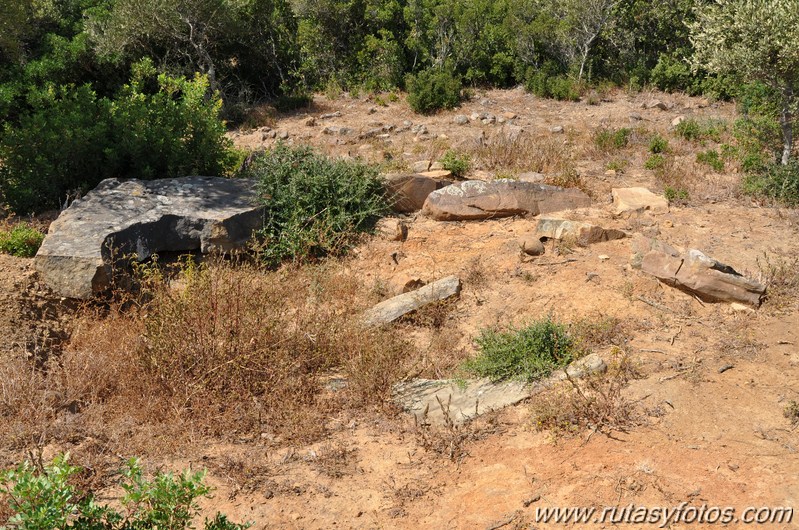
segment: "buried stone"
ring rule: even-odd
[[[203,253],[234,251],[243,247],[263,222],[263,208],[257,205],[255,181],[244,179],[227,179],[215,177],[184,177],[149,181],[106,179],[82,199],[76,201],[52,223],[45,239],[34,260],[35,267],[49,287],[63,297],[87,299],[110,288],[113,259],[134,255],[141,262],[157,252],[181,252],[199,250]]]
[[[368,327],[379,326],[393,322],[405,315],[433,303],[459,295],[461,288],[461,280],[454,276],[450,276],[424,286],[414,291],[408,292],[382,302],[374,306],[363,315],[363,323]]]

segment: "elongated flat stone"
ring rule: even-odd
[[[394,321],[405,315],[432,303],[444,300],[459,294],[461,289],[461,280],[455,276],[450,276],[433,282],[418,289],[381,302],[369,310],[364,314],[363,321],[366,326],[380,326]]]

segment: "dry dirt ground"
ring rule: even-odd
[[[446,374],[455,361],[474,351],[472,339],[484,326],[518,324],[550,314],[565,322],[583,318],[613,317],[621,321],[620,343],[642,375],[624,390],[624,398],[637,404],[639,426],[609,434],[587,431],[564,437],[534,429],[530,401],[485,416],[459,431],[426,432],[407,418],[391,419],[384,415],[332,418],[333,435],[314,446],[274,448],[258,440],[225,445],[213,442],[168,465],[206,467],[217,494],[203,505],[210,512],[221,509],[234,520],[252,520],[255,528],[560,528],[534,521],[536,507],[637,505],[670,507],[685,502],[700,506],[798,506],[799,435],[782,413],[791,400],[799,400],[799,326],[794,293],[776,294],[757,312],[733,311],[728,305],[703,303],[629,267],[631,250],[628,239],[569,249],[548,243],[546,255],[535,259],[520,255],[517,239],[535,227],[533,218],[443,223],[412,215],[405,243],[378,236],[361,246],[345,264],[367,287],[390,295],[410,277],[430,281],[455,273],[464,280],[464,290],[441,331],[419,333],[416,339],[423,348],[438,340],[436,350],[452,353],[428,358],[418,373]],[[427,118],[414,115],[402,100],[378,106],[373,100],[318,97],[310,110],[276,118],[271,129],[289,133],[288,142],[314,144],[329,153],[389,162],[397,168],[423,159],[437,159],[448,145],[465,149],[479,136],[497,134],[502,125],[454,125],[452,116],[482,112],[518,114],[514,122],[542,142],[557,142],[596,201],[593,210],[572,214],[607,226],[653,235],[674,245],[698,249],[755,277],[767,278],[778,264],[790,264],[799,249],[799,216],[795,211],[766,206],[738,196],[735,167],[720,175],[694,164],[696,146],[688,146],[670,133],[672,120],[678,115],[734,119],[734,107],[680,96],[618,93],[598,105],[553,102],[512,90],[479,93],[461,109]],[[662,192],[664,183],[643,167],[646,145],[610,154],[592,153],[590,134],[598,127],[645,127],[669,138],[690,191],[690,202],[663,215],[615,219],[609,212],[609,188],[640,185]],[[0,349],[17,348],[63,316],[58,301],[41,294],[29,261],[0,255]],[[393,130],[386,139],[355,140],[359,133],[382,124],[401,127],[404,120],[427,125],[428,138]],[[266,129],[233,133],[236,145],[257,148],[274,142]],[[426,449],[432,439],[451,443],[452,457]],[[640,108],[652,96],[675,106],[670,110]],[[351,136],[332,136],[321,131],[330,125],[352,127]],[[627,161],[622,173],[606,174],[606,163],[617,158]],[[763,527],[798,528],[799,514],[792,523]],[[620,528],[653,528],[657,525],[621,524]],[[580,525],[587,528],[613,528],[609,523]],[[324,120],[319,115],[338,111],[342,116]],[[673,524],[670,528],[704,528],[700,525]],[[549,132],[555,125],[564,126],[564,135]]]

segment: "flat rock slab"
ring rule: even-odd
[[[158,252],[173,251],[229,252],[242,247],[263,223],[263,208],[256,205],[256,183],[248,179],[229,179],[214,177],[183,177],[150,181],[106,179],[84,197],[76,201],[53,222],[44,241],[35,258],[35,267],[49,286],[63,297],[86,299],[110,287],[111,260],[133,254],[141,261]]]
[[[445,425],[447,415],[456,424],[462,423],[483,414],[518,403],[566,378],[566,371],[555,371],[548,379],[532,384],[515,381],[507,381],[495,383],[487,379],[468,380],[461,382],[450,380],[437,380],[417,379],[394,386],[394,399],[406,411],[415,415],[418,422]],[[596,354],[591,354],[573,363],[567,368],[569,377],[578,378],[593,373],[604,371],[607,367],[604,361]]]
[[[400,213],[411,213],[421,210],[428,196],[435,191],[451,184],[451,181],[418,174],[394,174],[385,177],[385,187],[394,211]]]
[[[669,212],[669,202],[664,196],[658,195],[642,187],[635,187],[631,188],[612,188],[613,208],[614,213],[618,215],[648,211],[657,214],[664,214]]]
[[[654,276],[666,284],[695,295],[705,302],[736,302],[758,307],[766,292],[765,286],[740,274],[731,267],[705,255],[701,251],[693,249],[681,254],[670,248],[651,250],[644,255],[641,264],[642,271]]]
[[[519,215],[536,215],[590,206],[591,200],[586,194],[579,190],[526,182],[521,182],[508,179],[500,179],[490,182],[473,180],[451,185],[431,193],[425,202],[422,213],[436,220],[443,221],[478,220]]]
[[[562,240],[566,239],[575,241],[579,246],[587,246],[591,244],[626,238],[627,234],[623,230],[608,229],[589,223],[549,217],[547,218],[540,218],[536,227],[536,235],[540,238],[544,238]]]
[[[431,283],[413,291],[405,293],[382,302],[373,307],[364,314],[363,319],[364,324],[369,327],[382,325],[390,323],[405,315],[432,303],[445,300],[459,294],[461,289],[461,280],[455,276],[450,276]]]

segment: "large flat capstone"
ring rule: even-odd
[[[229,179],[214,177],[183,177],[150,181],[106,179],[84,197],[76,201],[53,222],[45,239],[35,258],[35,267],[49,286],[62,296],[73,298],[88,298],[110,287],[110,270],[112,259],[135,254],[136,259],[143,260],[155,253],[170,251],[230,252],[243,246],[263,222],[263,208],[257,205],[255,181],[247,179]]]
[[[516,181],[508,179],[499,179],[494,181],[481,181],[475,180],[454,184],[432,192],[428,195],[421,212],[435,220],[444,221],[473,220],[507,217],[517,215],[536,215],[591,206],[591,198],[579,190],[534,183]]]

